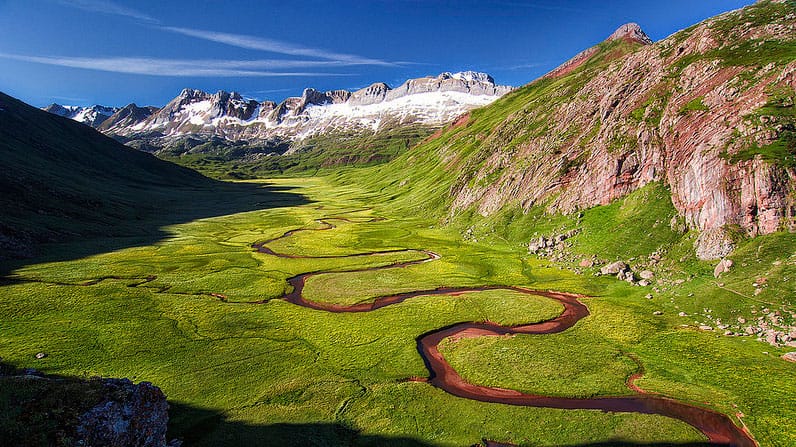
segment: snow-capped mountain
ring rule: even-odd
[[[96,128],[118,111],[117,108],[95,105],[87,107],[52,104],[43,108],[46,111],[61,116],[69,118]]]
[[[338,90],[323,92],[311,88],[305,89],[301,97],[290,97],[279,103],[247,99],[235,92],[220,91],[213,94],[198,90],[185,89],[175,98],[160,109],[128,105],[94,126],[107,134],[135,144],[146,143],[146,147],[167,147],[187,138],[194,141],[225,140],[236,142],[245,141],[251,143],[278,141],[295,141],[322,134],[345,133],[374,133],[409,124],[436,128],[454,120],[458,116],[474,108],[487,105],[511,90],[511,87],[496,85],[492,77],[484,73],[468,71],[459,73],[449,73],[409,80],[394,89],[384,83],[377,83],[357,91]],[[46,110],[61,114],[57,106],[51,106]]]

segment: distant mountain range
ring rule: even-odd
[[[247,99],[235,92],[220,91],[213,94],[199,90],[185,89],[164,107],[140,107],[133,103],[120,109],[102,106],[81,107],[52,104],[43,110],[79,121],[133,146],[153,151],[180,146],[187,140],[193,141],[191,147],[208,141],[276,147],[285,142],[289,143],[320,135],[337,134],[374,135],[410,125],[423,127],[429,133],[452,121],[458,116],[474,108],[486,105],[513,89],[508,86],[497,85],[489,74],[468,71],[457,73],[449,73],[409,80],[395,89],[384,83],[376,83],[357,91],[336,90],[323,92],[307,87],[301,97],[290,97],[279,103]]]

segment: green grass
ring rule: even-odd
[[[754,141],[745,143],[743,149],[731,154],[723,154],[723,157],[733,163],[751,160],[757,157],[773,165],[785,168],[791,168],[796,167],[796,110],[794,106],[794,91],[786,87],[777,88],[769,87],[767,92],[769,96],[767,103],[755,112],[745,117],[750,124],[760,125],[765,132],[774,133],[778,138],[769,144],[761,145]],[[734,138],[739,139],[738,134]]]
[[[708,106],[703,103],[704,97],[698,97],[693,99],[687,103],[681,108],[679,112],[681,115],[685,115],[691,112],[697,111],[704,112],[710,110]]]
[[[173,407],[170,437],[186,437],[192,445],[237,445],[262,439],[282,440],[282,444],[355,445],[471,445],[485,438],[526,445],[554,445],[623,440],[642,443],[696,441],[701,438],[687,425],[658,416],[524,408],[486,404],[455,398],[425,384],[401,382],[408,377],[428,374],[415,346],[418,335],[458,322],[487,320],[513,324],[549,319],[561,310],[552,300],[502,291],[421,297],[365,314],[334,314],[301,308],[277,299],[286,289],[285,279],[301,272],[358,268],[423,257],[416,252],[344,259],[282,259],[253,252],[250,245],[296,228],[320,228],[316,218],[348,216],[356,223],[337,222],[334,230],[300,232],[274,245],[281,251],[315,256],[401,248],[434,250],[444,258],[409,268],[361,274],[323,274],[308,281],[307,296],[352,303],[385,293],[446,285],[506,284],[585,293],[598,297],[585,301],[593,314],[570,330],[558,335],[468,340],[445,346],[445,354],[470,380],[543,394],[570,396],[628,394],[624,382],[637,366],[625,354],[635,355],[648,372],[640,386],[688,401],[708,401],[712,407],[733,415],[737,404],[751,430],[765,445],[786,446],[792,434],[783,422],[796,416],[791,406],[771,404],[776,395],[785,400],[796,393],[787,384],[768,392],[770,383],[793,383],[792,371],[776,356],[783,352],[748,339],[718,337],[680,328],[679,309],[695,313],[710,300],[714,315],[759,304],[753,298],[792,306],[781,297],[796,296],[791,282],[772,279],[794,275],[792,264],[771,264],[796,247],[793,235],[776,235],[744,242],[734,258],[739,268],[722,279],[729,287],[749,295],[748,275],[769,275],[771,290],[750,299],[716,287],[708,264],[674,264],[689,281],[645,300],[649,288],[632,287],[612,279],[580,275],[526,254],[517,240],[578,220],[542,216],[508,226],[505,234],[479,233],[477,241],[463,242],[457,225],[440,227],[434,218],[406,214],[389,204],[368,210],[374,194],[356,185],[340,186],[323,179],[275,180],[273,187],[296,188],[315,203],[208,218],[162,228],[168,236],[158,241],[81,257],[55,255],[80,248],[73,243],[48,246],[55,260],[17,265],[2,289],[0,355],[5,363],[72,377],[108,376],[155,382],[168,395]],[[580,223],[586,230],[573,248],[606,256],[644,253],[669,243],[671,257],[689,236],[672,234],[667,222],[672,210],[664,189],[653,185],[621,202],[585,211]],[[732,352],[742,348],[755,368],[706,367],[706,362],[731,362]],[[598,231],[599,222],[615,222],[615,230]],[[118,276],[90,286],[79,285],[91,279]],[[225,294],[231,303],[223,303],[208,293]],[[46,359],[35,360],[36,352],[48,352]],[[654,237],[633,239],[641,231]],[[260,305],[233,303],[266,300]],[[389,220],[370,222],[377,214]]]
[[[599,396],[632,395],[632,391],[628,389],[625,380],[638,369],[637,365],[619,349],[584,330],[576,329],[564,333],[545,336],[519,335],[514,337],[496,337],[447,341],[440,349],[453,367],[469,382],[483,385],[514,389],[531,394],[583,398]]]
[[[433,133],[437,128],[420,125],[396,125],[392,128],[385,122],[385,128],[374,134],[367,131],[359,133],[335,133],[318,135],[290,143],[281,141],[271,146],[262,146],[245,143],[231,143],[225,140],[211,141],[193,146],[179,144],[161,149],[156,152],[160,158],[194,169],[210,177],[222,179],[248,179],[284,176],[306,176],[329,172],[341,166],[370,166],[385,163],[395,158]],[[293,149],[291,153],[283,154],[288,149]]]
[[[788,130],[782,133],[777,140],[769,144],[761,146],[754,144],[728,157],[731,163],[736,163],[740,161],[748,161],[758,157],[763,160],[774,165],[786,168],[796,168],[796,132]]]

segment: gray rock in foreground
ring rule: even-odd
[[[103,383],[107,392],[106,399],[82,415],[77,429],[78,445],[96,447],[126,446],[145,447],[175,447],[181,445],[179,441],[167,443],[166,436],[168,417],[166,397],[160,389],[147,382],[134,384],[128,379],[104,379]]]

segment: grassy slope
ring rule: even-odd
[[[276,148],[264,148],[242,144],[238,146],[229,146],[222,143],[205,143],[189,149],[179,147],[163,149],[157,152],[158,157],[196,170],[211,177],[223,179],[247,179],[280,176],[315,175],[319,173],[329,172],[340,166],[369,166],[387,162],[395,158],[434,132],[437,128],[418,125],[407,125],[379,131],[375,134],[332,134],[315,136],[291,144],[285,143]],[[296,152],[277,156],[268,154],[274,152],[283,152],[291,145]]]
[[[571,74],[557,79],[541,79],[508,94],[486,107],[474,110],[470,114],[471,118],[466,124],[449,128],[440,136],[414,148],[391,163],[371,168],[369,175],[361,175],[357,170],[348,175],[340,174],[340,182],[357,181],[372,190],[383,190],[389,193],[378,197],[413,212],[418,211],[441,216],[451,205],[450,191],[459,186],[457,182],[470,181],[470,176],[482,165],[494,146],[508,152],[531,136],[546,133],[546,127],[543,121],[528,123],[523,120],[524,112],[530,108],[544,108],[557,101],[561,101],[577,91],[584,82],[617,57],[632,51],[640,45],[619,41],[598,44],[599,51],[587,62]],[[494,132],[501,127],[501,133]]]
[[[329,260],[280,259],[251,252],[250,244],[298,227],[319,228],[314,219],[340,214],[350,217],[387,216],[390,221],[347,224],[322,232],[300,232],[276,245],[282,250],[312,255],[349,253],[405,247],[431,249],[443,255],[443,260],[421,265],[396,288],[448,284],[510,284],[587,293],[592,316],[564,335],[481,340],[447,349],[446,354],[474,381],[551,394],[597,395],[626,393],[622,385],[635,366],[623,353],[635,355],[648,371],[641,387],[729,412],[742,411],[749,426],[764,445],[789,446],[794,435],[785,421],[796,416],[791,406],[771,404],[796,395],[794,369],[776,357],[784,351],[763,346],[751,340],[723,337],[679,328],[678,307],[695,313],[702,303],[686,294],[710,282],[700,276],[649,301],[642,296],[650,289],[629,286],[613,279],[579,275],[524,254],[522,248],[499,239],[463,243],[455,227],[438,228],[434,220],[394,212],[388,207],[361,211],[371,198],[354,187],[332,187],[323,180],[280,180],[281,186],[300,186],[317,204],[220,217],[167,227],[170,237],[158,243],[65,262],[40,263],[15,270],[14,282],[2,287],[4,295],[16,298],[0,303],[4,362],[70,376],[125,376],[161,385],[174,404],[172,436],[185,436],[195,445],[238,445],[263,439],[282,439],[286,445],[381,445],[393,435],[413,439],[396,445],[469,445],[485,438],[531,445],[561,445],[621,439],[641,442],[698,440],[688,426],[655,416],[515,408],[456,399],[423,384],[399,382],[405,377],[426,375],[415,347],[415,336],[460,321],[533,321],[549,317],[559,306],[532,298],[518,306],[513,297],[497,292],[456,297],[421,297],[368,314],[332,314],[301,309],[278,300],[260,306],[225,304],[206,294],[222,293],[232,302],[274,298],[284,292],[286,278],[300,272],[331,268],[342,269],[389,263],[384,257]],[[371,297],[374,282],[388,280],[375,272],[369,280],[335,282],[330,274],[328,285],[310,284],[307,291],[320,299],[346,288],[350,302]],[[76,285],[108,274],[123,277],[89,286]],[[749,303],[739,297],[724,296],[734,307]],[[739,266],[757,253],[740,251]],[[42,361],[32,358],[40,350],[51,354]],[[731,273],[728,282],[751,271],[741,270]],[[158,279],[133,288],[150,274]],[[558,357],[576,354],[564,363]],[[626,209],[618,202],[616,215]],[[508,364],[526,358],[527,364]]]

